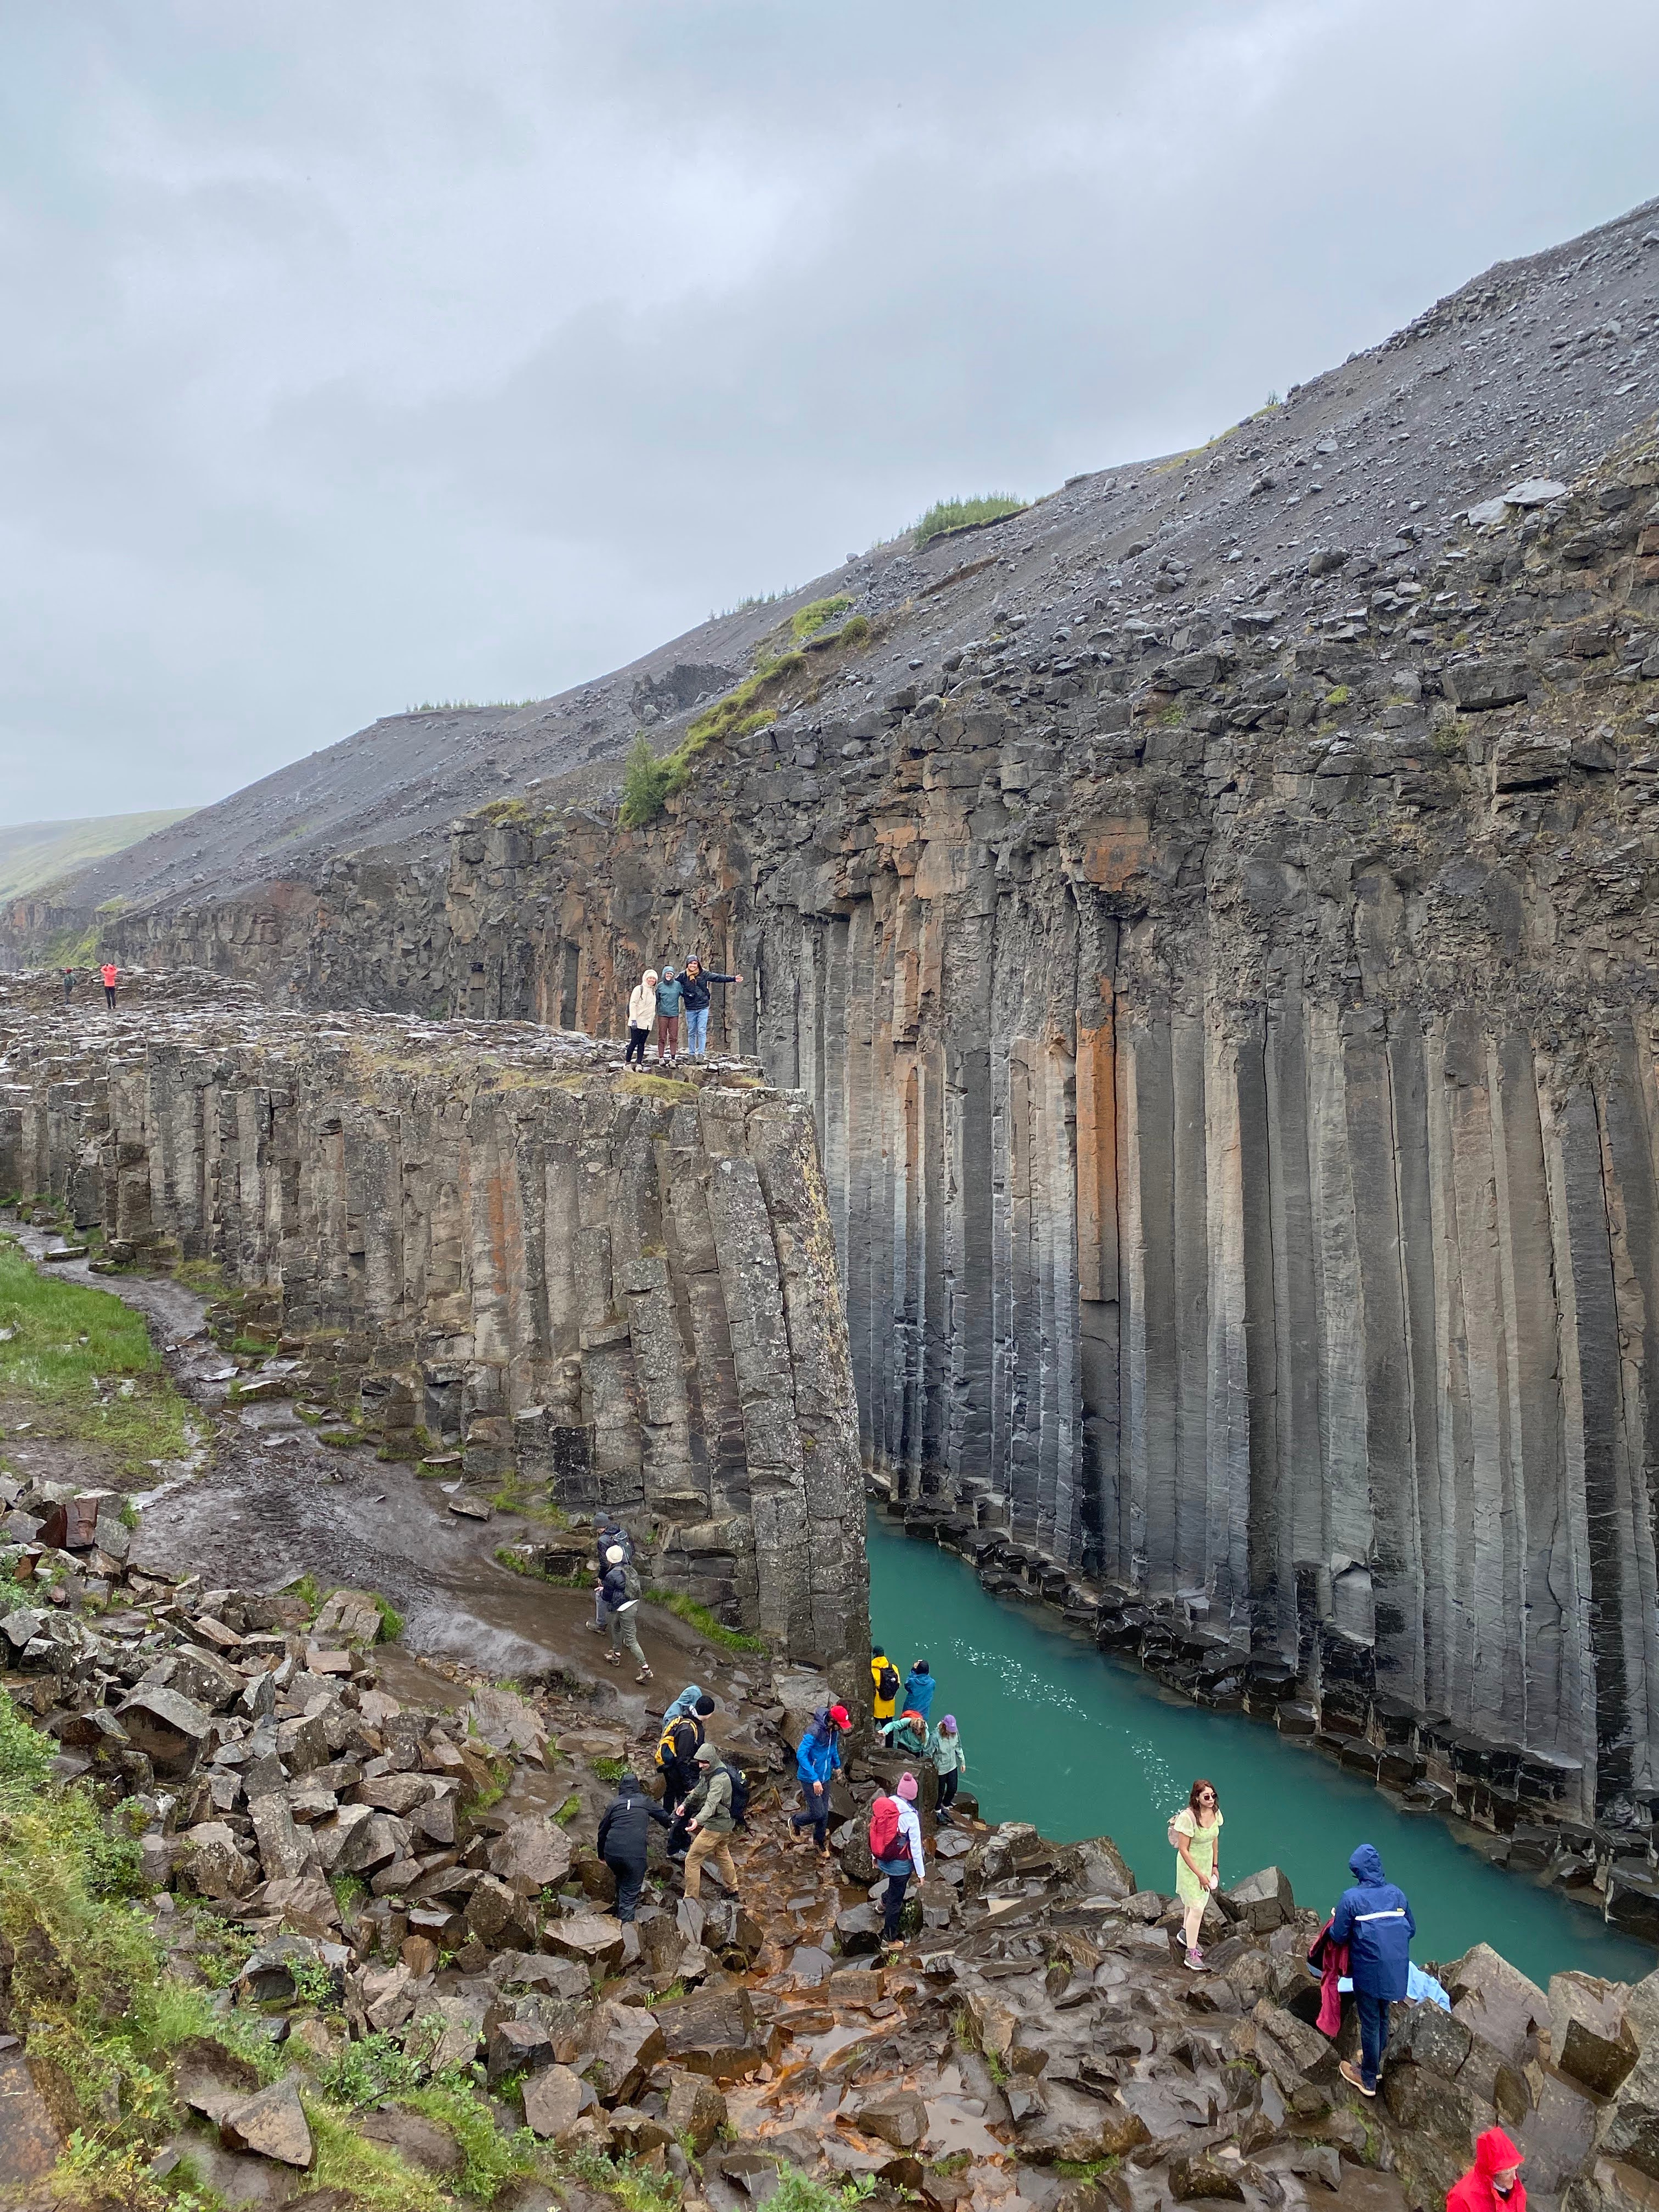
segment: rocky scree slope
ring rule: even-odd
[[[594,1823],[621,1771],[648,1773],[657,1723],[636,1734],[567,1688],[517,1692],[389,1650],[372,1591],[261,1594],[125,1565],[68,1500],[29,1493],[60,1542],[12,1547],[28,1579],[1,1587],[0,2067],[8,2112],[0,2182],[14,2207],[75,2203],[164,2212],[178,2186],[311,2212],[416,2212],[495,2202],[506,2212],[738,2212],[785,2182],[808,2212],[855,2201],[979,2212],[1016,2200],[1048,2212],[1145,2212],[1155,2203],[1222,2201],[1263,2212],[1362,2200],[1381,2212],[1437,2205],[1484,2127],[1504,2124],[1527,2155],[1528,2195],[1547,2212],[1637,2212],[1659,2178],[1659,1975],[1630,1989],[1565,1972],[1542,1991],[1483,1945],[1440,1971],[1452,2002],[1399,2005],[1380,2098],[1365,2104],[1338,2076],[1358,2023],[1326,2039],[1304,1954],[1319,1924],[1275,1869],[1246,1878],[1207,1908],[1208,1973],[1184,1970],[1176,1900],[1138,1885],[1108,1838],[1060,1847],[1018,1822],[988,1829],[969,1798],[942,1832],[922,1802],[930,1872],[911,1901],[908,1950],[884,1948],[867,1812],[894,1763],[857,1750],[834,1785],[835,1857],[824,1864],[782,1841],[793,1740],[827,1679],[757,1662],[723,1683],[710,1734],[752,1783],[737,1899],[680,1898],[658,1833],[639,1918],[620,1925]]]
[[[697,1084],[626,1074],[614,1050],[535,1029],[421,1024],[401,1017],[274,1017],[209,977],[137,975],[125,981],[121,1012],[85,1011],[66,1025],[47,978],[0,981],[0,1192],[48,1201],[114,1266],[204,1266],[244,1292],[246,1316],[294,1354],[251,1387],[342,1412],[393,1459],[440,1455],[466,1476],[545,1481],[564,1509],[610,1505],[638,1528],[654,1581],[819,1664],[860,1657],[867,1644],[862,1473],[828,1214],[809,1111],[738,1067],[702,1069]]]
[[[436,856],[451,818],[550,779],[586,800],[614,793],[621,757],[639,726],[672,738],[693,710],[731,688],[781,620],[820,597],[845,594],[866,615],[899,613],[881,652],[840,687],[852,714],[903,680],[907,661],[975,636],[999,600],[1033,615],[1088,616],[1074,595],[1095,582],[1172,611],[1297,594],[1310,549],[1331,545],[1406,556],[1443,534],[1455,514],[1526,474],[1571,475],[1630,433],[1653,408],[1659,295],[1659,200],[1581,238],[1523,261],[1498,264],[1380,346],[1358,354],[1200,451],[1086,474],[993,530],[945,538],[916,556],[905,538],[877,547],[785,597],[708,623],[622,669],[544,702],[393,714],[78,875],[13,915],[12,951],[117,898],[128,908],[181,916],[207,902],[287,914],[343,852]],[[1407,522],[1417,538],[1392,546],[1392,532]]]

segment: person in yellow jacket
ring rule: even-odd
[[[902,1679],[881,1645],[872,1645],[871,1666],[873,1691],[873,1717],[878,1726],[893,1719]]]

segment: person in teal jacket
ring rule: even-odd
[[[656,986],[658,1064],[672,1064],[678,1058],[679,1018],[684,994],[684,977],[665,966],[659,975]]]
[[[936,1686],[927,1659],[915,1660],[903,1686],[902,1705],[917,1711],[926,1723],[929,1719]]]

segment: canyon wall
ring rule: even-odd
[[[1630,1792],[1658,1791],[1655,1507],[1659,1366],[1659,990],[1648,890],[1659,860],[1655,453],[1637,447],[1537,514],[1512,506],[1428,556],[1413,540],[1227,619],[1132,615],[1105,597],[1036,628],[1014,611],[868,704],[810,670],[781,690],[777,720],[718,749],[659,822],[636,832],[583,806],[501,806],[456,825],[446,876],[403,874],[387,856],[334,863],[303,916],[234,905],[130,926],[139,953],[238,964],[303,1001],[384,1000],[618,1035],[626,986],[646,961],[694,947],[744,981],[716,992],[715,1047],[750,1053],[816,1116],[866,1455],[878,1486],[910,1510],[958,1516],[1048,1565],[1089,1606],[1150,1600],[1375,1731],[1395,1711],[1502,1750],[1503,1772],[1530,1802],[1584,1816]],[[240,950],[287,932],[286,967]]]
[[[860,1656],[867,1642],[860,1449],[824,1193],[806,1104],[743,1077],[696,1085],[627,1077],[600,1048],[544,1031],[270,1014],[141,981],[121,1014],[81,1010],[67,1026],[38,985],[0,983],[0,1191],[54,1199],[119,1262],[206,1262],[257,1294],[317,1394],[352,1387],[355,1414],[396,1455],[456,1450],[466,1474],[546,1480],[559,1503],[577,1512],[607,1504],[635,1528],[653,1578],[813,1662]]]
[[[1078,478],[1005,521],[924,545],[896,541],[804,589],[663,649],[663,683],[623,680],[526,711],[516,785],[434,836],[404,837],[396,744],[381,726],[319,758],[316,775],[392,778],[385,842],[297,865],[262,830],[258,790],[94,886],[128,904],[84,915],[121,958],[245,977],[275,1005],[375,1006],[617,1036],[638,969],[694,950],[744,980],[716,990],[714,1039],[811,1104],[836,1248],[866,1471],[879,1495],[1202,1696],[1263,1698],[1368,1772],[1454,1772],[1498,1820],[1528,1810],[1650,1826],[1658,1801],[1655,1504],[1659,1244],[1654,1042],[1659,999],[1659,477],[1650,359],[1659,338],[1659,234],[1650,207],[1548,253],[1491,270],[1391,337],[1190,453]],[[639,725],[684,760],[683,787],[644,828],[621,822],[618,763]],[[14,958],[49,953],[63,894],[3,938]],[[757,686],[707,723],[708,690],[752,671]]]

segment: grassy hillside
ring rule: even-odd
[[[85,863],[124,850],[153,833],[179,821],[195,810],[173,809],[61,822],[0,826],[0,899],[15,897],[42,889]]]

